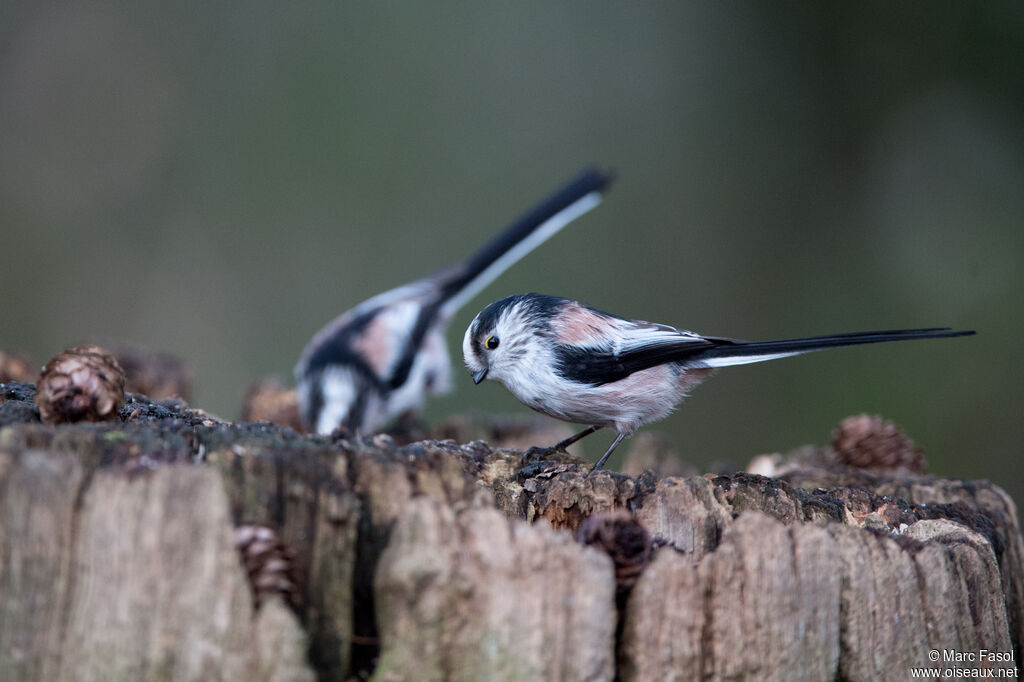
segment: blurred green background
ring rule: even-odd
[[[458,315],[449,333],[458,381],[456,393],[433,402],[428,415],[434,423],[459,410],[527,412],[497,383],[475,387],[461,369],[460,336],[477,309],[503,295],[532,290],[573,297],[612,312],[725,336],[765,339],[858,330],[943,325],[978,329],[974,338],[849,349],[722,371],[661,426],[685,457],[701,466],[827,440],[832,427],[846,414],[877,412],[905,427],[942,475],[993,479],[1024,501],[1021,337],[1024,332],[1024,3],[907,3],[347,3],[343,2],[89,3],[4,0],[0,34],[0,349],[28,352],[40,363],[66,346],[92,339],[123,339],[182,355],[195,369],[194,405],[234,418],[246,385],[268,374],[289,372],[305,342],[327,320],[375,293],[434,271],[467,255],[516,215],[590,162],[617,170],[620,178],[606,202],[515,267]],[[608,433],[587,444],[593,457],[611,441]]]

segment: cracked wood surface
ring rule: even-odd
[[[934,649],[1015,651],[1019,659],[1024,608],[1022,542],[1014,504],[996,485],[904,474],[887,477],[841,467],[807,453],[780,462],[775,478],[746,474],[665,478],[604,472],[586,477],[587,464],[568,454],[523,464],[518,451],[498,449],[504,438],[518,447],[532,439],[528,426],[489,428],[465,419],[447,424],[445,434],[466,441],[467,427],[490,442],[424,441],[399,447],[387,436],[353,441],[304,436],[266,423],[231,424],[179,405],[132,396],[114,423],[51,427],[40,424],[30,405],[30,385],[5,385],[0,394],[0,679],[328,680],[375,674],[377,679],[717,679],[901,680]],[[231,539],[231,527],[242,522],[268,525],[295,550],[302,599],[294,611],[275,598],[256,611]],[[588,516],[624,509],[655,538],[658,549],[630,592],[617,604],[614,566],[606,553],[572,539]]]

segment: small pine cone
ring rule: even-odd
[[[285,387],[283,381],[276,377],[269,377],[250,386],[244,395],[241,416],[241,421],[266,421],[302,432],[303,428],[299,414],[297,390]]]
[[[189,369],[182,359],[169,353],[157,352],[134,346],[122,345],[114,348],[118,362],[124,369],[127,380],[126,391],[143,394],[155,402],[172,398],[178,398],[188,403],[191,398],[192,377]]]
[[[630,513],[623,510],[593,514],[585,520],[578,531],[576,540],[586,545],[595,545],[604,551],[612,558],[615,568],[617,595],[621,599],[629,592],[652,557],[653,551],[652,539],[646,529],[634,519]]]
[[[11,354],[0,350],[0,383],[15,382],[30,382],[34,380],[36,376],[36,371],[30,359],[23,355]]]
[[[294,608],[299,605],[299,593],[294,550],[283,543],[273,529],[262,525],[245,524],[235,527],[235,545],[238,550],[251,587],[256,608],[260,607],[265,600],[274,595],[279,595]]]
[[[926,470],[926,463],[923,451],[915,446],[913,441],[900,428],[878,416],[862,414],[844,419],[831,435],[835,461],[839,464],[863,469],[884,470],[900,470],[923,474]]]
[[[85,421],[102,421],[115,419],[125,400],[125,374],[112,354],[97,346],[83,345],[62,352],[48,362],[39,378],[35,400],[43,421],[52,424]]]

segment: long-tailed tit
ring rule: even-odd
[[[532,409],[564,421],[589,425],[586,429],[551,448],[560,450],[601,428],[615,429],[618,435],[593,469],[600,469],[621,441],[645,424],[665,418],[693,387],[705,379],[715,368],[770,360],[841,346],[902,340],[964,336],[975,332],[937,328],[866,332],[763,342],[751,342],[700,335],[668,326],[618,317],[560,297],[529,293],[506,298],[486,306],[469,325],[463,340],[464,360],[477,385],[487,377],[499,381],[518,399]]]
[[[295,369],[301,415],[306,428],[326,435],[340,426],[356,433],[370,431],[405,413],[419,414],[428,395],[450,391],[450,361],[445,339],[446,326],[456,311],[519,259],[571,222],[599,204],[611,177],[589,169],[524,214],[462,264],[448,268],[435,275],[374,296],[329,323],[315,335],[304,350]]]

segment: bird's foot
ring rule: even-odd
[[[559,452],[566,452],[565,448],[561,448],[557,446],[547,447],[540,447],[534,446],[522,453],[521,463],[524,464],[543,461],[550,456]]]

